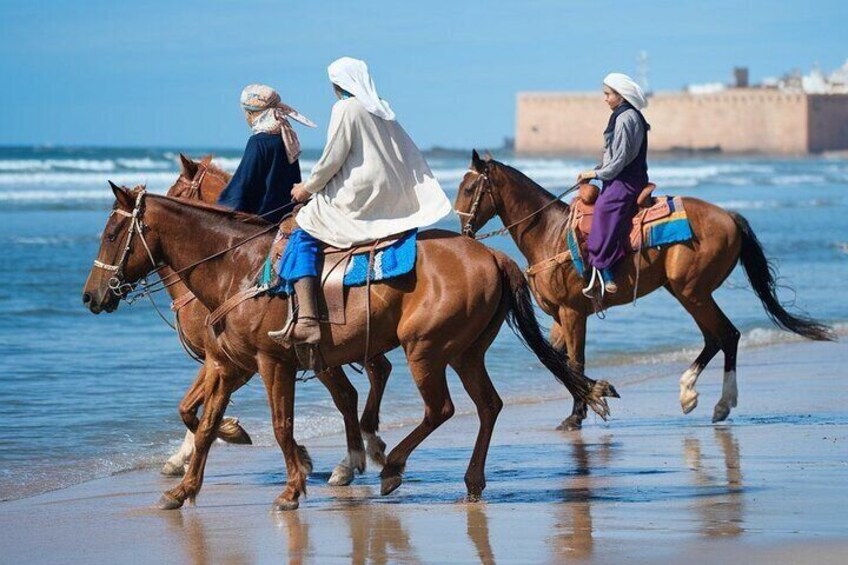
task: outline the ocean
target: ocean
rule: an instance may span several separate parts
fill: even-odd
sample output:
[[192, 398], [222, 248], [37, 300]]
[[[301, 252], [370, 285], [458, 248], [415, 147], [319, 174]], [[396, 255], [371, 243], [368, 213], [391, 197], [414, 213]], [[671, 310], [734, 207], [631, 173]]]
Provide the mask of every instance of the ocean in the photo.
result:
[[[183, 352], [174, 334], [144, 301], [95, 317], [83, 307], [80, 296], [113, 198], [106, 180], [130, 186], [143, 183], [153, 192], [163, 193], [177, 176], [177, 151], [164, 149], [24, 147], [0, 149], [0, 417], [0, 499], [18, 498], [134, 468], [156, 469], [179, 443], [184, 431], [175, 407], [198, 368]], [[848, 270], [848, 159], [818, 157], [791, 159], [716, 156], [705, 158], [664, 157], [651, 160], [650, 174], [660, 193], [696, 196], [744, 214], [781, 271], [782, 299], [845, 330], [848, 314], [845, 286]], [[589, 321], [588, 374], [632, 380], [681, 373], [702, 346], [700, 332], [678, 304], [665, 293], [656, 293], [631, 305], [609, 311], [606, 319]], [[487, 356], [487, 365], [500, 394], [509, 403], [562, 396], [562, 389], [507, 329], [503, 330]], [[739, 268], [716, 295], [719, 304], [744, 334], [740, 363], [744, 365], [744, 349], [793, 339], [772, 327]], [[310, 438], [342, 431], [342, 423], [323, 386], [312, 380], [298, 385], [296, 437], [308, 446]], [[395, 366], [383, 404], [382, 425], [393, 426], [419, 420], [423, 409], [399, 352], [389, 354]], [[555, 193], [571, 185], [577, 172], [594, 164], [585, 159], [528, 158], [496, 154]], [[274, 445], [264, 390], [258, 377], [236, 394], [227, 414], [238, 416], [257, 444]], [[452, 199], [470, 156], [440, 153], [429, 156], [432, 169]], [[195, 157], [212, 152], [218, 164], [232, 172], [239, 162], [240, 150], [188, 151]], [[454, 374], [448, 380], [459, 411], [473, 410]], [[486, 240], [525, 264], [509, 238]], [[306, 175], [319, 154], [308, 150], [300, 160]], [[362, 406], [368, 379], [347, 371], [361, 393]], [[677, 402], [677, 378], [666, 381], [670, 402]], [[689, 416], [709, 422], [711, 403]], [[744, 410], [745, 378], [742, 370], [739, 379], [741, 399], [737, 414]], [[458, 220], [453, 216], [438, 227], [458, 230]], [[719, 373], [707, 371], [701, 380], [715, 379]], [[586, 425], [603, 425], [591, 417]], [[160, 306], [167, 309], [167, 299], [159, 298]]]

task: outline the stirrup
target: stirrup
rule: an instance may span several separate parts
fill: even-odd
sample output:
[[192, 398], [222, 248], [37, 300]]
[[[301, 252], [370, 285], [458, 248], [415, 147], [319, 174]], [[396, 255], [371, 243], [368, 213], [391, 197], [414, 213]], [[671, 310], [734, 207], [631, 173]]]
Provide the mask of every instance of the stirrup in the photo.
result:
[[[604, 282], [599, 270], [592, 266], [592, 274], [588, 284], [582, 291], [584, 296], [591, 299], [599, 298], [602, 300], [606, 291]], [[600, 289], [599, 293], [595, 293], [594, 289], [597, 280]]]

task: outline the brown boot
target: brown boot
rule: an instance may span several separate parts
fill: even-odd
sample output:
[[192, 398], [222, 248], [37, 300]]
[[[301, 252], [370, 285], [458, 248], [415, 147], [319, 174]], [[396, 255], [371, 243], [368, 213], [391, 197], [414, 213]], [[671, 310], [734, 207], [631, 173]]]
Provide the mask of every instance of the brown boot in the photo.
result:
[[268, 336], [273, 340], [282, 345], [296, 345], [300, 344], [317, 345], [321, 339], [321, 330], [317, 307], [317, 277], [306, 277], [298, 280], [293, 284], [298, 303], [298, 310], [296, 319], [292, 328], [287, 327], [280, 330], [268, 332]]

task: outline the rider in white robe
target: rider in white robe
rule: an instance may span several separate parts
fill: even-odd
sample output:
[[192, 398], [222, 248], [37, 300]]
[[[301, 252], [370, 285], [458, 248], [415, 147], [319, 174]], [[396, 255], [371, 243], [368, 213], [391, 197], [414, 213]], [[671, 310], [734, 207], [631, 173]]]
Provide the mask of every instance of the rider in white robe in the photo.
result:
[[328, 69], [329, 77], [340, 99], [333, 107], [325, 151], [306, 182], [293, 188], [292, 195], [295, 200], [310, 200], [297, 214], [298, 229], [291, 236], [281, 263], [280, 277], [288, 285], [293, 286], [299, 305], [297, 318], [293, 328], [269, 332], [269, 336], [282, 343], [317, 344], [320, 340], [320, 326], [317, 315], [316, 298], [317, 287], [314, 260], [318, 239], [340, 249], [433, 224], [451, 213], [451, 204], [420, 152], [398, 122], [388, 103], [380, 98], [364, 61], [345, 57], [333, 62]]

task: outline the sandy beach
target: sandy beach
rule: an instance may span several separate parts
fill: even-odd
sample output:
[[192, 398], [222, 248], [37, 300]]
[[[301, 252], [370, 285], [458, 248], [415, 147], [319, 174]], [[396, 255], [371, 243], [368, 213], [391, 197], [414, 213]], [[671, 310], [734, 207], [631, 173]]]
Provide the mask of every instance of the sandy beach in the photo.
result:
[[[613, 404], [613, 418], [607, 424], [590, 417], [583, 432], [562, 433], [553, 429], [564, 414], [565, 400], [507, 405], [498, 423], [488, 465], [488, 486], [481, 504], [458, 503], [464, 493], [463, 477], [476, 427], [476, 417], [460, 414], [438, 431], [411, 457], [403, 487], [389, 497], [380, 498], [378, 473], [372, 466], [349, 487], [327, 487], [329, 472], [343, 454], [343, 437], [331, 436], [308, 442], [316, 467], [299, 511], [279, 514], [269, 510], [284, 478], [280, 452], [274, 447], [216, 446], [209, 463], [206, 483], [196, 506], [166, 513], [153, 507], [161, 492], [175, 482], [151, 469], [139, 470], [0, 505], [0, 561], [8, 563], [247, 563], [279, 561], [329, 563], [562, 562], [569, 560], [642, 563], [735, 561], [781, 563], [844, 563], [848, 558], [848, 523], [844, 508], [848, 478], [847, 344], [793, 343], [745, 351], [740, 357], [740, 402], [729, 423], [712, 426], [709, 418], [720, 389], [720, 372], [711, 368], [700, 378], [701, 407], [684, 417], [677, 406], [677, 374], [635, 377], [622, 366], [592, 373], [616, 381], [623, 398]], [[406, 432], [402, 427], [383, 432], [390, 447]]]

